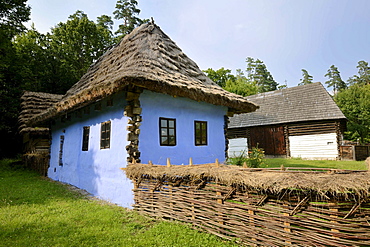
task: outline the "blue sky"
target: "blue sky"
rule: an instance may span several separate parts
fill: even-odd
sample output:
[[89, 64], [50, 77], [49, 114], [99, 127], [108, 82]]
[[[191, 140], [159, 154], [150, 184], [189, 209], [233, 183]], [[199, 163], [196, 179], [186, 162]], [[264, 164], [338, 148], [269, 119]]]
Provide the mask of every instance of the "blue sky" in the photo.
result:
[[[155, 22], [191, 59], [195, 61], [202, 70], [209, 68], [217, 69], [224, 67], [233, 70], [246, 68], [245, 57], [258, 58], [264, 62], [276, 81], [282, 85], [286, 80], [288, 87], [296, 86], [302, 77], [301, 69], [305, 69], [313, 76], [314, 81], [326, 82], [325, 75], [329, 67], [333, 64], [337, 66], [344, 81], [357, 73], [357, 61], [364, 60], [370, 63], [370, 1], [366, 0], [252, 0], [142, 0], [138, 0], [141, 11], [139, 18], [154, 18]], [[31, 7], [31, 21], [40, 32], [45, 33], [58, 23], [66, 21], [69, 15], [73, 14], [76, 10], [83, 10], [89, 18], [95, 21], [97, 16], [104, 14], [111, 15], [115, 8], [116, 0], [29, 0], [28, 3]]]

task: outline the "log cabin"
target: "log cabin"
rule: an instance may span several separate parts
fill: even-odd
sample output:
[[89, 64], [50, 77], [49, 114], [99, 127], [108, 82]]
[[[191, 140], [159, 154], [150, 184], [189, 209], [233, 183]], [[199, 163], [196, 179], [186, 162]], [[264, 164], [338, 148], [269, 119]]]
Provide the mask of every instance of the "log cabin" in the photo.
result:
[[264, 149], [266, 157], [291, 157], [307, 159], [340, 159], [339, 145], [343, 139], [343, 133], [346, 127], [346, 118], [327, 91], [320, 82], [274, 91], [262, 93], [246, 97], [249, 100], [260, 106], [260, 108], [254, 112], [239, 114], [230, 118], [230, 122], [228, 129], [229, 148], [228, 153], [229, 157], [241, 155], [244, 152], [248, 151], [248, 147], [259, 147]]

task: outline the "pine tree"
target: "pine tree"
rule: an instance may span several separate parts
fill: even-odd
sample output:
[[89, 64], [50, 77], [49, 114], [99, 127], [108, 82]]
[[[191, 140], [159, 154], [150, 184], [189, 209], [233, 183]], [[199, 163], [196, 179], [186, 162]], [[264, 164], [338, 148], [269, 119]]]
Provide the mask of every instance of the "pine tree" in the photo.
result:
[[277, 90], [278, 83], [274, 80], [271, 74], [267, 69], [266, 65], [261, 60], [252, 58], [248, 56], [246, 60], [247, 64], [247, 69], [246, 67], [247, 76], [248, 80], [255, 83], [257, 86], [260, 93], [264, 92]]
[[311, 84], [313, 79], [313, 76], [309, 75], [308, 71], [304, 69], [302, 69], [302, 74], [303, 78], [299, 80], [302, 81], [297, 85], [302, 85]]
[[325, 74], [325, 77], [328, 77], [328, 79], [325, 83], [329, 86], [327, 87], [332, 87], [335, 93], [344, 89], [348, 86], [346, 84], [341, 78], [340, 73], [337, 67], [333, 65], [331, 65], [331, 66], [328, 70], [327, 74]]
[[137, 7], [138, 2], [135, 0], [118, 0], [116, 4], [116, 9], [113, 13], [116, 20], [122, 20], [124, 24], [120, 24], [117, 31], [114, 33], [119, 36], [117, 37], [117, 41], [121, 40], [124, 36], [130, 33], [134, 29], [138, 26], [149, 21], [149, 20], [145, 19], [143, 20], [137, 17], [138, 14], [139, 16], [140, 11]]

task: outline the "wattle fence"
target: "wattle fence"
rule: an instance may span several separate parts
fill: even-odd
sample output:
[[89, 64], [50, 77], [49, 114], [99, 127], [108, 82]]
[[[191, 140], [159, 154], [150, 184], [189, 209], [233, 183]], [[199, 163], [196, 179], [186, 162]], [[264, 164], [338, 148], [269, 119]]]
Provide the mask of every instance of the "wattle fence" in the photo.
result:
[[[242, 244], [258, 246], [370, 246], [370, 203], [366, 192], [367, 188], [349, 189], [361, 184], [348, 184], [352, 179], [361, 180], [362, 188], [370, 176], [367, 172], [355, 172], [334, 170], [330, 169], [310, 172], [306, 171], [278, 171], [259, 169], [238, 169], [231, 174], [230, 182], [226, 181], [224, 177], [218, 177], [215, 172], [219, 175], [228, 172], [231, 168], [213, 166], [205, 170], [199, 169], [195, 166], [189, 167], [164, 167], [135, 164], [127, 167], [126, 172], [136, 184], [134, 191], [135, 199], [134, 209], [150, 216], [180, 221], [227, 239], [234, 239]], [[275, 188], [272, 181], [283, 184], [292, 179], [296, 180], [301, 177], [305, 187]], [[348, 188], [342, 191], [334, 191], [333, 188], [321, 189], [323, 179], [328, 182], [331, 178], [333, 183], [347, 183]], [[256, 176], [255, 182], [261, 182], [261, 186], [243, 181], [247, 179], [239, 176]], [[314, 186], [316, 178], [321, 185]], [[311, 184], [306, 181], [311, 178]], [[301, 181], [295, 181], [298, 185]]]

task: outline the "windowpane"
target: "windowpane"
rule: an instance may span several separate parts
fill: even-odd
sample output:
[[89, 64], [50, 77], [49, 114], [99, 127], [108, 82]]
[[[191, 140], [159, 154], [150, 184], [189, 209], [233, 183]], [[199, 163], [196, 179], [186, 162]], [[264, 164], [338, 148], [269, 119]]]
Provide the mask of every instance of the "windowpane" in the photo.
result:
[[170, 136], [169, 139], [169, 145], [176, 145], [176, 140], [174, 136]]
[[160, 127], [159, 125], [160, 135], [160, 145], [163, 146], [175, 146], [176, 144], [176, 121], [175, 119], [161, 118], [159, 120]]
[[170, 129], [171, 128], [174, 128], [175, 122], [174, 120], [168, 120], [169, 124]]
[[167, 136], [167, 128], [161, 128], [161, 136]]
[[166, 137], [161, 137], [161, 143], [168, 143], [168, 138]]
[[207, 145], [207, 122], [205, 121], [194, 121], [194, 127], [195, 141], [195, 145]]
[[64, 139], [64, 135], [61, 135], [60, 138], [60, 142], [59, 157], [59, 166], [63, 166], [63, 153]]
[[163, 119], [161, 121], [161, 127], [167, 127], [167, 121], [169, 120]]
[[101, 123], [101, 149], [105, 149], [110, 148], [110, 137], [111, 123], [112, 122], [109, 121]]
[[84, 127], [83, 128], [83, 136], [82, 151], [88, 151], [89, 141], [89, 137], [90, 127], [86, 126]]
[[174, 136], [175, 134], [175, 130], [173, 129], [169, 129], [169, 136]]

